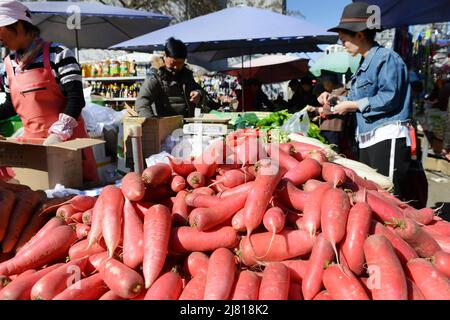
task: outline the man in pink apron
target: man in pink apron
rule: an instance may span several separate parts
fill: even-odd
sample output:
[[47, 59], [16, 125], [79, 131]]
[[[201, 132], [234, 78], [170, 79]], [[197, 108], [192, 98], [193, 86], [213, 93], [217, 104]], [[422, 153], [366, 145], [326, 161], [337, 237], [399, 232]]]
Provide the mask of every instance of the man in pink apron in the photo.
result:
[[[0, 106], [0, 118], [6, 118], [15, 113], [19, 115], [23, 123], [24, 131], [24, 138], [35, 138], [44, 140], [44, 145], [50, 145], [72, 139], [88, 137], [81, 113], [84, 102], [78, 63], [67, 48], [46, 42], [39, 37], [39, 29], [32, 25], [31, 16], [27, 7], [17, 1], [0, 1], [0, 41], [13, 52], [4, 61], [6, 73], [5, 82], [5, 89], [7, 96], [5, 104]], [[98, 181], [98, 174], [92, 148], [85, 148], [83, 152], [83, 180], [88, 181]], [[79, 105], [73, 107], [74, 103]]]

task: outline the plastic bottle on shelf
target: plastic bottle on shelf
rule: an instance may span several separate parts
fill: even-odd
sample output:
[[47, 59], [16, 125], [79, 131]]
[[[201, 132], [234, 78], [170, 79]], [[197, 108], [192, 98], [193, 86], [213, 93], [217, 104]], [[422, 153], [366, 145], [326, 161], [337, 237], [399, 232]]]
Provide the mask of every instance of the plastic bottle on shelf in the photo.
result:
[[120, 76], [120, 65], [118, 61], [116, 60], [112, 60], [110, 64], [109, 73], [111, 77], [116, 77]]
[[134, 59], [133, 61], [129, 63], [129, 66], [128, 71], [130, 76], [137, 76], [137, 74], [136, 63]]
[[128, 65], [127, 61], [123, 60], [120, 64], [119, 71], [121, 77], [128, 77], [129, 75]]
[[124, 86], [123, 92], [123, 96], [124, 98], [128, 98], [128, 94], [129, 90], [128, 92], [128, 86]]
[[102, 63], [102, 66], [101, 71], [102, 69], [101, 76], [104, 77], [109, 77], [110, 75], [110, 62], [111, 61], [107, 60], [106, 61]]

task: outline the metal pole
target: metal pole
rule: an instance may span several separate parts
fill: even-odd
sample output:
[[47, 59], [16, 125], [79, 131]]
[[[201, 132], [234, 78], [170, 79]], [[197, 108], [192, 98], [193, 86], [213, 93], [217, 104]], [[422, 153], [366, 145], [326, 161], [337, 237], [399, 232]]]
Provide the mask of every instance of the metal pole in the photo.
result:
[[244, 56], [242, 51], [241, 56], [241, 79], [242, 97], [242, 112], [245, 112], [245, 109], [244, 104], [245, 106], [244, 97], [245, 90], [244, 85]]
[[80, 63], [79, 54], [79, 42], [78, 31], [79, 30], [75, 29], [76, 44], [76, 48], [75, 49], [78, 63]]
[[140, 175], [143, 173], [144, 169], [143, 159], [142, 142], [141, 138], [142, 136], [142, 127], [138, 125], [135, 125], [130, 127], [130, 134], [132, 145], [132, 150], [134, 166], [134, 172], [138, 173]]

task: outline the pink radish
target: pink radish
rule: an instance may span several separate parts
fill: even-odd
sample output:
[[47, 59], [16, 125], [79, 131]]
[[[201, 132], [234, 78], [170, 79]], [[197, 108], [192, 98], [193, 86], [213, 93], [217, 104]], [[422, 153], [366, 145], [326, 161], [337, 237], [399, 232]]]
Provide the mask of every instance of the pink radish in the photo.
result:
[[447, 277], [434, 267], [433, 264], [426, 260], [421, 258], [411, 260], [407, 262], [407, 271], [408, 275], [417, 286], [427, 300], [450, 300], [450, 283]]
[[172, 229], [170, 239], [170, 250], [177, 253], [183, 253], [196, 251], [200, 251], [204, 252], [209, 251], [213, 251], [219, 248], [234, 248], [239, 242], [239, 238], [237, 232], [231, 227], [219, 227], [206, 231], [199, 231], [194, 228], [188, 227], [178, 227]]
[[273, 193], [282, 176], [284, 171], [278, 167], [277, 163], [267, 160], [263, 160], [259, 163], [259, 167], [254, 187], [250, 192], [245, 203], [244, 212], [244, 219], [247, 231], [247, 236], [250, 236], [253, 231], [261, 224], [263, 217]]
[[172, 175], [171, 186], [171, 190], [177, 193], [186, 188], [186, 181], [184, 177], [178, 175], [174, 175], [173, 177]]
[[392, 246], [386, 237], [379, 235], [372, 235], [365, 240], [364, 245], [364, 252], [368, 266], [368, 270], [370, 277], [368, 286], [372, 293], [373, 300], [406, 300], [408, 291], [407, 288], [406, 278], [401, 264]]
[[410, 260], [418, 257], [416, 251], [406, 242], [392, 230], [387, 228], [379, 222], [373, 221], [372, 222], [370, 234], [383, 235], [389, 240], [393, 247], [402, 264], [406, 266], [406, 262]]
[[112, 291], [121, 297], [128, 299], [133, 298], [139, 295], [144, 286], [144, 281], [141, 275], [134, 270], [122, 263], [117, 260], [113, 259], [109, 259], [105, 264], [104, 268], [102, 268], [102, 277], [104, 281]]
[[184, 288], [178, 300], [203, 300], [206, 283], [206, 274], [201, 274], [191, 279]]
[[78, 280], [77, 277], [81, 278], [82, 273], [85, 271], [86, 264], [88, 260], [87, 257], [76, 259], [71, 261], [58, 267], [38, 280], [34, 285], [31, 290], [31, 300], [50, 300], [58, 294], [65, 290], [69, 286], [75, 281]]
[[419, 288], [413, 281], [408, 278], [406, 278], [407, 282], [408, 292], [408, 300], [426, 300]]
[[348, 268], [344, 265], [340, 266], [336, 265], [332, 265], [326, 269], [323, 273], [323, 283], [327, 291], [330, 295], [333, 300], [370, 300], [364, 289], [363, 286], [359, 281]]
[[188, 221], [189, 210], [187, 205], [185, 199], [188, 194], [188, 192], [184, 190], [178, 192], [173, 206], [172, 209], [172, 221], [174, 225], [185, 225], [189, 222]]
[[[100, 195], [95, 204], [93, 209], [91, 221], [91, 228], [88, 237], [88, 246], [90, 247], [96, 243], [102, 236], [102, 223], [104, 214], [103, 205], [103, 200], [105, 197], [105, 191], [103, 190]], [[108, 201], [108, 199], [104, 200]]]
[[324, 237], [331, 243], [335, 251], [338, 264], [339, 264], [339, 259], [336, 246], [345, 236], [347, 220], [350, 208], [350, 202], [346, 193], [339, 189], [330, 189], [324, 193], [321, 205], [321, 226]]
[[75, 283], [54, 297], [53, 300], [96, 300], [108, 291], [108, 288], [104, 282], [103, 283], [102, 276], [98, 273], [81, 280]]
[[232, 219], [232, 226], [235, 230], [239, 232], [243, 232], [247, 230], [246, 229], [244, 219], [244, 213], [243, 208], [236, 213], [234, 215]]
[[[269, 246], [266, 253], [270, 251], [273, 241], [275, 237], [275, 234], [280, 232], [284, 229], [285, 223], [285, 217], [284, 213], [280, 208], [276, 207], [273, 207], [268, 209], [264, 215], [263, 220], [263, 224], [267, 231], [271, 232], [272, 234], [272, 238], [269, 244]], [[261, 259], [265, 257], [265, 255], [261, 256], [263, 257], [258, 257], [258, 259]]]
[[169, 179], [172, 173], [172, 170], [170, 166], [164, 163], [158, 163], [156, 164], [151, 166], [145, 169], [143, 173], [142, 174], [142, 179], [143, 181], [146, 186], [157, 186], [166, 183]]
[[191, 172], [193, 173], [189, 174], [186, 180], [189, 186], [193, 188], [194, 189], [199, 188], [204, 186], [206, 181], [205, 178], [206, 177], [199, 172]]
[[441, 250], [441, 248], [434, 238], [429, 233], [424, 230], [413, 220], [409, 218], [405, 218], [404, 220], [399, 220], [395, 226], [394, 224], [394, 231], [412, 247], [417, 253], [421, 257], [427, 258], [432, 256], [437, 251]]
[[106, 198], [102, 206], [103, 211], [102, 228], [102, 234], [106, 244], [110, 258], [113, 256], [114, 252], [118, 246], [121, 238], [122, 232], [123, 209], [124, 203], [124, 198], [122, 193], [120, 189], [114, 186], [110, 185], [105, 187], [102, 193], [104, 193]]
[[258, 298], [260, 285], [261, 281], [261, 277], [256, 273], [249, 270], [240, 271], [235, 283], [234, 287], [232, 291], [231, 298], [233, 300], [257, 300]]
[[319, 150], [312, 150], [314, 151], [305, 152], [301, 152], [303, 159], [311, 159], [315, 160], [319, 163], [322, 164], [328, 162], [328, 159], [325, 153]]
[[187, 177], [189, 174], [195, 170], [195, 168], [192, 162], [188, 160], [184, 160], [170, 157], [168, 157], [170, 166], [175, 173], [183, 177]]
[[439, 251], [434, 254], [433, 259], [434, 266], [441, 272], [447, 276], [449, 279], [450, 277], [450, 253], [448, 253], [443, 251]]
[[305, 300], [311, 300], [319, 293], [322, 286], [322, 278], [324, 270], [334, 259], [334, 253], [333, 248], [330, 242], [321, 235], [319, 235], [314, 244], [312, 250], [307, 269], [304, 277], [302, 281], [302, 290], [303, 296]]
[[320, 228], [321, 224], [321, 208], [323, 199], [327, 191], [332, 188], [331, 183], [324, 183], [319, 186], [313, 191], [309, 193], [308, 201], [305, 202], [304, 206], [302, 224], [305, 230], [309, 232], [311, 237], [314, 237], [316, 233]]
[[347, 224], [345, 237], [341, 247], [343, 254], [349, 268], [355, 275], [359, 275], [363, 272], [363, 268], [365, 261], [363, 245], [365, 240], [368, 236], [372, 221], [372, 212], [369, 206], [365, 203], [358, 203], [350, 209]]
[[145, 214], [144, 227], [144, 248], [143, 271], [145, 282], [145, 287], [149, 288], [157, 278], [163, 267], [167, 255], [171, 226], [171, 214], [168, 208], [162, 205], [155, 205], [148, 210]]
[[139, 174], [134, 172], [131, 172], [126, 174], [122, 180], [121, 186], [121, 190], [125, 198], [131, 201], [138, 201], [142, 200], [145, 195], [145, 186]]
[[322, 164], [322, 176], [325, 181], [332, 183], [335, 188], [341, 186], [346, 180], [347, 179], [346, 174], [342, 166], [332, 163], [326, 162]]
[[312, 240], [307, 232], [302, 230], [285, 230], [280, 233], [275, 235], [270, 251], [267, 250], [272, 239], [272, 233], [268, 232], [251, 234], [251, 244], [248, 235], [241, 240], [240, 246], [241, 254], [241, 259], [244, 264], [248, 266], [252, 266], [258, 263], [259, 259], [257, 258], [264, 256], [263, 261], [272, 262], [281, 261], [301, 256], [311, 252], [313, 244]]
[[196, 277], [200, 275], [206, 275], [208, 270], [209, 258], [205, 253], [201, 252], [192, 252], [186, 259], [184, 265], [184, 271], [190, 275], [192, 277]]
[[281, 261], [281, 263], [288, 267], [290, 271], [291, 277], [290, 275], [291, 281], [302, 283], [303, 279], [307, 273], [308, 265], [309, 265], [309, 261], [305, 260], [283, 260], [285, 261]]
[[227, 249], [223, 248], [219, 248], [212, 253], [209, 261], [204, 296], [204, 300], [221, 300], [228, 299], [230, 296], [235, 277], [236, 269], [235, 260], [233, 254]]
[[289, 294], [289, 300], [304, 300], [303, 297], [302, 293], [301, 284], [294, 282], [291, 281], [290, 285]]
[[38, 271], [34, 271], [29, 273], [23, 273], [16, 278], [12, 281], [4, 288], [0, 292], [0, 300], [30, 300], [30, 293], [33, 287], [37, 281], [47, 274], [51, 272], [62, 265], [62, 263], [58, 263], [60, 264], [55, 264]]
[[[232, 217], [235, 213], [243, 208], [249, 195], [245, 193], [240, 193], [242, 194], [236, 196], [219, 199], [218, 200], [215, 206], [213, 206], [206, 208], [197, 208], [192, 211], [189, 216], [189, 222], [191, 226], [196, 228], [201, 231], [209, 230], [220, 225]], [[203, 197], [209, 197], [208, 195]]]
[[143, 224], [136, 211], [132, 203], [127, 199], [125, 199], [123, 218], [123, 263], [129, 267], [133, 269], [140, 265], [142, 263], [144, 255], [144, 237]]
[[284, 181], [280, 182], [275, 191], [275, 195], [279, 200], [282, 204], [288, 207], [299, 211], [303, 211], [305, 205], [308, 201], [309, 193], [303, 191], [294, 186], [290, 181]]
[[290, 276], [290, 272], [288, 268], [283, 264], [278, 262], [274, 262], [269, 264], [264, 270], [260, 286], [259, 293], [259, 300], [287, 300], [289, 296]]
[[310, 179], [315, 179], [321, 175], [322, 167], [320, 163], [313, 159], [305, 159], [300, 162], [297, 166], [287, 172], [283, 177], [283, 179], [289, 180], [296, 186], [301, 185]]

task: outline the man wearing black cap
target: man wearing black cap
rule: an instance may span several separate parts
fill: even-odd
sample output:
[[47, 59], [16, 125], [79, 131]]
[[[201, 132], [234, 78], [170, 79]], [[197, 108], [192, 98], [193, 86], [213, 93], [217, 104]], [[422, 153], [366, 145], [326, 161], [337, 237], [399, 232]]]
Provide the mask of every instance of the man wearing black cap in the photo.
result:
[[[328, 31], [338, 32], [343, 45], [350, 54], [354, 56], [361, 53], [363, 60], [351, 80], [351, 89], [347, 97], [341, 97], [340, 101], [334, 108], [334, 113], [342, 115], [352, 112], [356, 112], [357, 124], [356, 135], [360, 149], [359, 160], [378, 170], [378, 172], [388, 177], [393, 181], [395, 194], [402, 198], [401, 186], [405, 180], [411, 159], [409, 122], [411, 114], [411, 89], [409, 83], [408, 70], [402, 58], [394, 51], [381, 47], [375, 40], [376, 32], [381, 30], [381, 23], [372, 17], [372, 9], [367, 3], [357, 2], [345, 7], [339, 25]], [[320, 103], [327, 104], [330, 97], [330, 93], [323, 93], [318, 99]]]
[[177, 115], [182, 115], [185, 117], [193, 117], [194, 113], [195, 107], [199, 105], [203, 95], [203, 91], [200, 85], [195, 82], [192, 71], [186, 67], [187, 48], [184, 43], [179, 40], [170, 37], [165, 44], [165, 52], [164, 57], [158, 57], [153, 61], [151, 70], [140, 90], [135, 106], [137, 111], [141, 117], [149, 118], [154, 117], [161, 117]]

